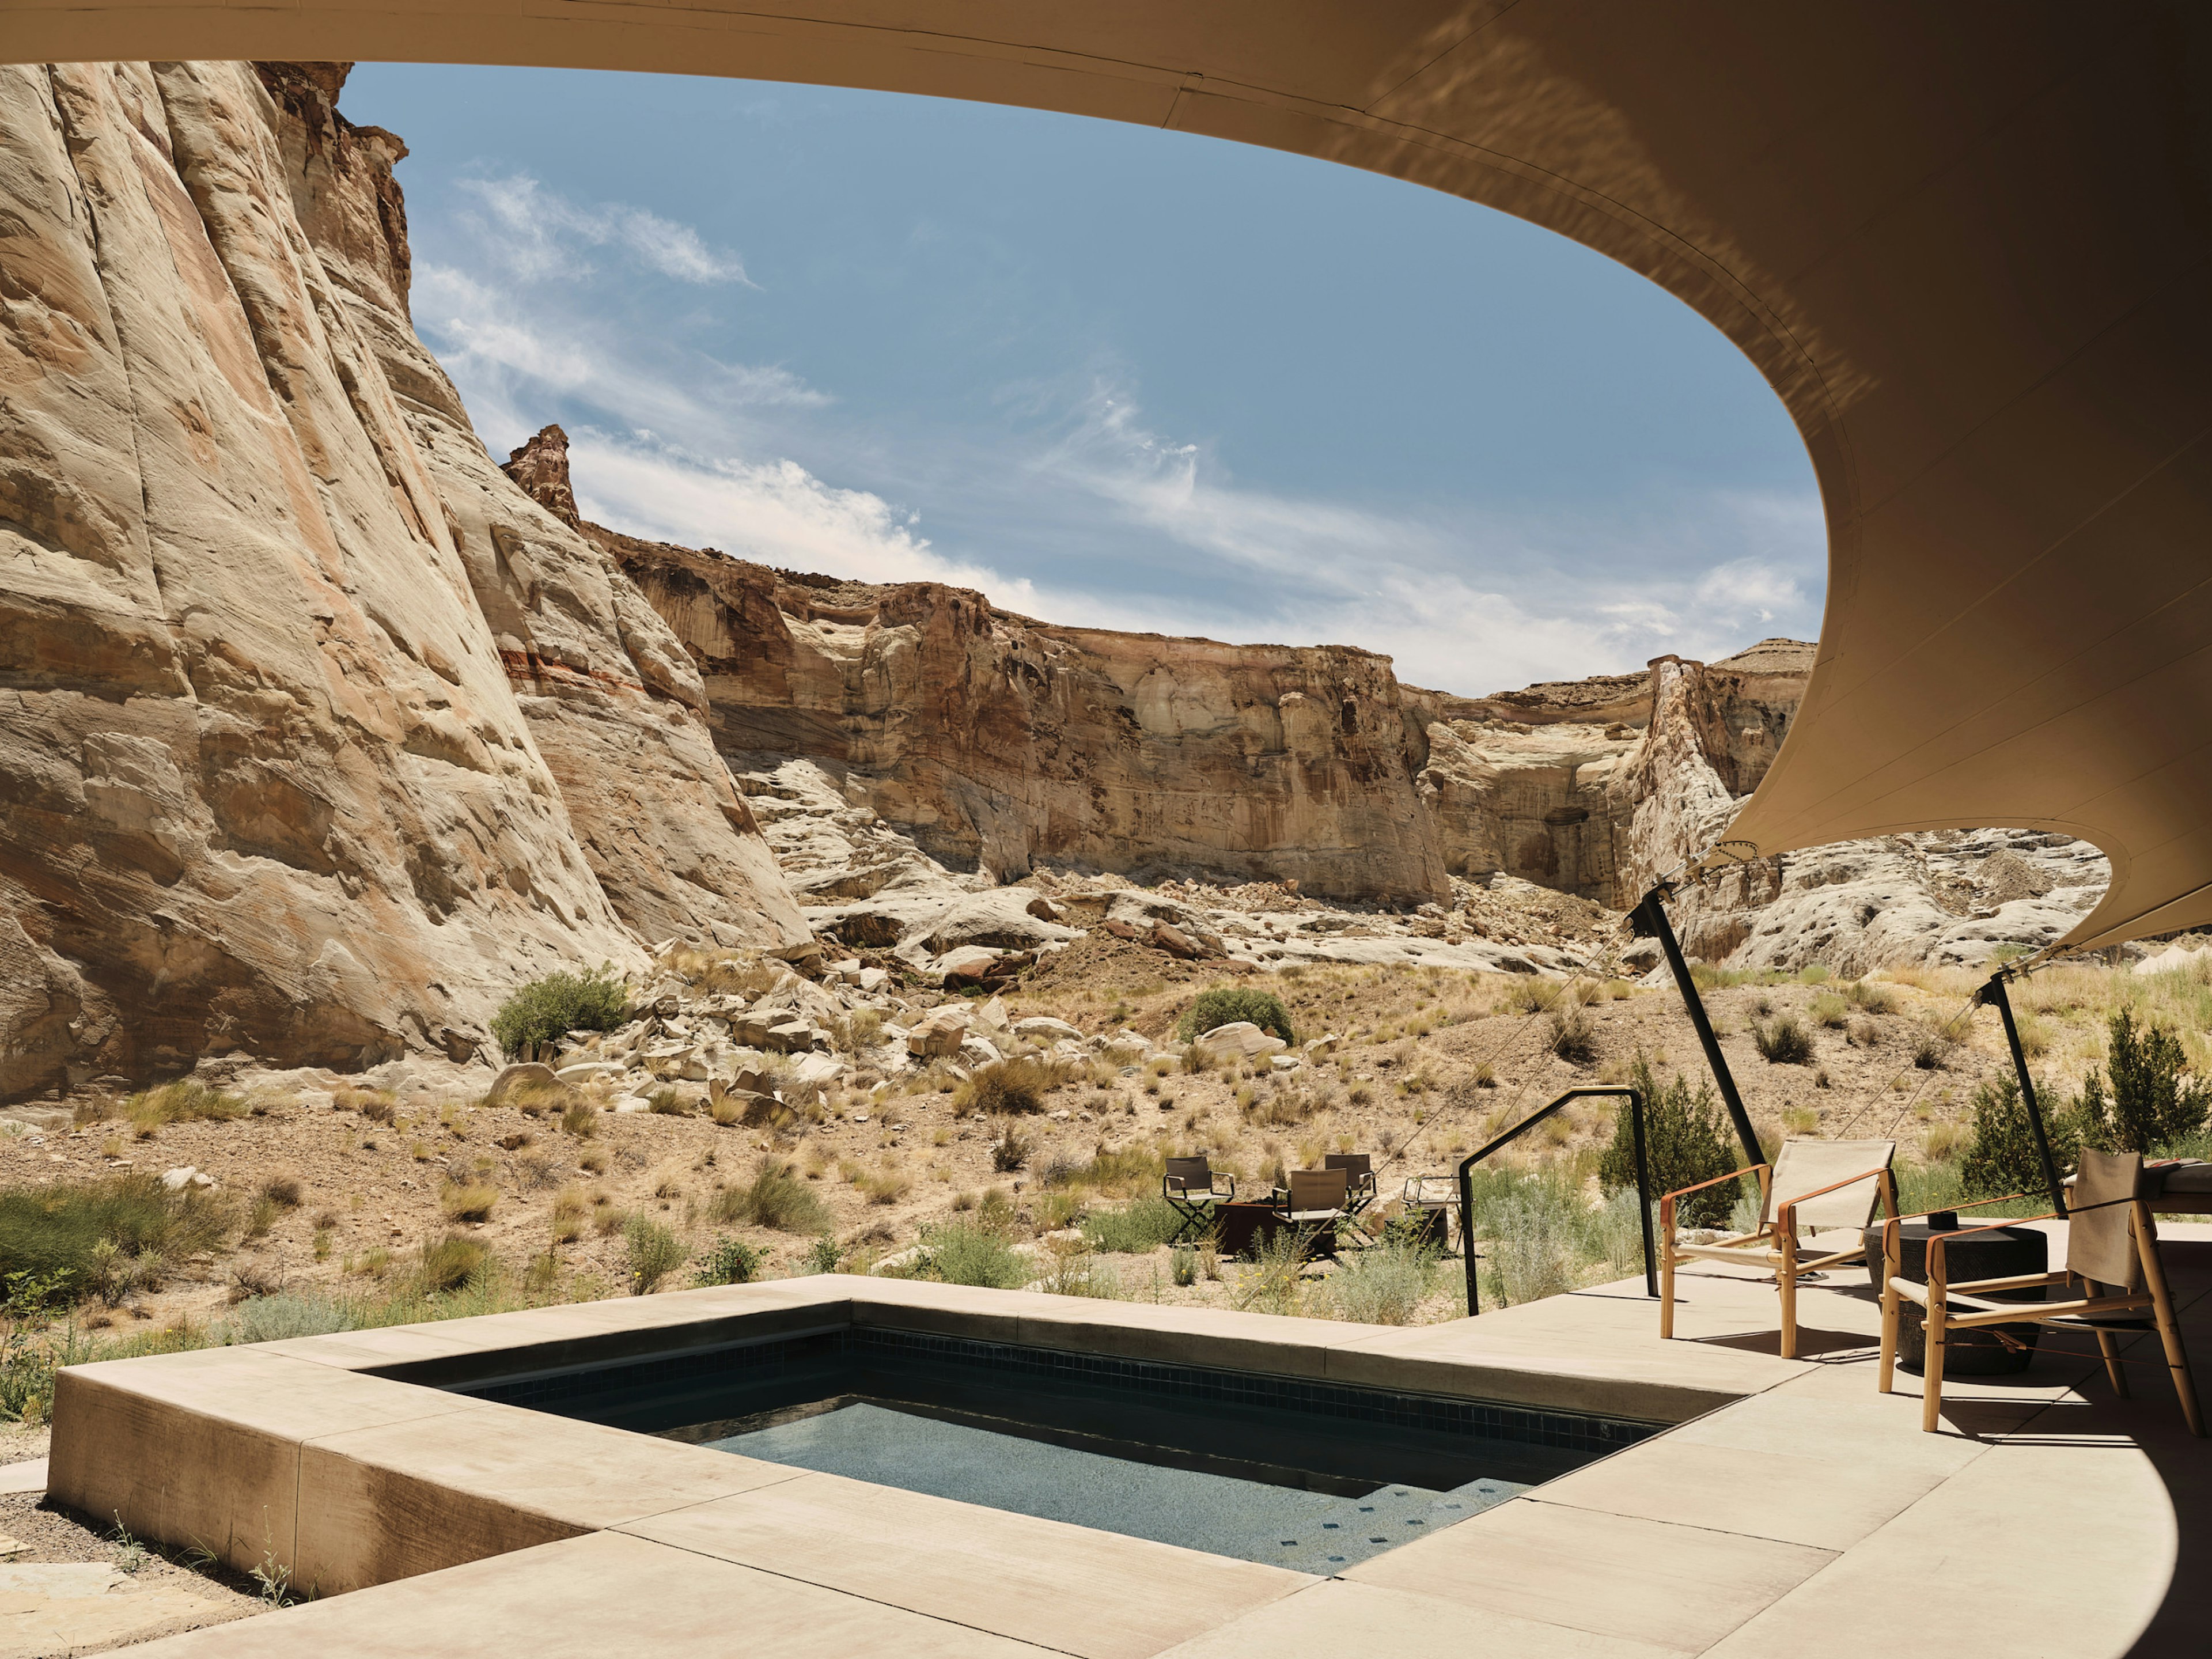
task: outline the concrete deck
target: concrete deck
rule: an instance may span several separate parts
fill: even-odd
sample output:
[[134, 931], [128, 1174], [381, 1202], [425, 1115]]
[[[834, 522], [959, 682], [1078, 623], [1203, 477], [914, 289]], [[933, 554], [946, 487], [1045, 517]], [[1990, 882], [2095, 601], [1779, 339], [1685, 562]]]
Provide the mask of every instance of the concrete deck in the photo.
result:
[[[400, 1655], [425, 1651], [792, 1655], [1068, 1653], [1103, 1659], [1392, 1656], [1413, 1650], [1620, 1659], [1698, 1655], [2202, 1655], [2212, 1638], [2212, 1445], [2185, 1434], [2153, 1337], [2135, 1342], [2134, 1400], [2114, 1401], [2087, 1345], [2063, 1337], [2019, 1377], [1948, 1383], [1942, 1433], [1921, 1434], [1917, 1378], [1884, 1398], [1874, 1388], [1876, 1310], [1862, 1270], [1802, 1292], [1806, 1359], [1778, 1358], [1773, 1290], [1740, 1270], [1713, 1266], [1684, 1274], [1676, 1342], [1663, 1345], [1638, 1281], [1419, 1330], [1364, 1327], [831, 1276], [75, 1368], [61, 1374], [48, 1488], [61, 1500], [163, 1540], [204, 1543], [241, 1567], [273, 1555], [324, 1600], [146, 1646], [146, 1655]], [[429, 1385], [850, 1322], [1645, 1418], [1677, 1426], [1452, 1527], [1328, 1579], [676, 1443], [444, 1393]], [[2193, 1352], [2212, 1370], [2212, 1228], [2168, 1225], [2166, 1256]]]

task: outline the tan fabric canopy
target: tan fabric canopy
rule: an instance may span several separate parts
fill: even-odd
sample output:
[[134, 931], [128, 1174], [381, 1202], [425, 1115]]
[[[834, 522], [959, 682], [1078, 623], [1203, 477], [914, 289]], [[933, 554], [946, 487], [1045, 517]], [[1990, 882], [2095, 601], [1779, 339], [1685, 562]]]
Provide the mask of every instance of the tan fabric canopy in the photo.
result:
[[1794, 731], [1733, 834], [1768, 854], [1895, 830], [2013, 824], [2088, 837], [2112, 860], [2112, 890], [2068, 942], [2093, 945], [2212, 921], [2212, 8], [2002, 0], [1812, 6], [1655, 0], [1131, 0], [1042, 6], [1032, 0], [782, 0], [773, 16], [706, 0], [337, 0], [234, 7], [212, 0], [0, 0], [0, 52], [15, 61], [204, 57], [384, 59], [589, 66], [839, 83], [1051, 108], [1269, 145], [1414, 180], [1540, 222], [1631, 265], [1699, 310], [1753, 359], [1784, 399], [1808, 445], [1829, 520], [1832, 574], [1819, 664]]

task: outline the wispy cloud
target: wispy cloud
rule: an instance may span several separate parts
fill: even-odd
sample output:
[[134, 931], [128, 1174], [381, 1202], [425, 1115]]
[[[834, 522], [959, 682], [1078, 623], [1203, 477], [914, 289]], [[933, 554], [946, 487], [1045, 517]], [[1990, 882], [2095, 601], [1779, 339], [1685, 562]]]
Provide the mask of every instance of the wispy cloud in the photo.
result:
[[692, 349], [690, 331], [603, 304], [616, 275], [592, 271], [592, 257], [617, 254], [678, 284], [744, 283], [743, 264], [683, 227], [630, 207], [580, 208], [522, 174], [466, 183], [469, 212], [417, 272], [414, 314], [495, 448], [510, 447], [552, 418], [569, 428], [575, 488], [586, 513], [617, 528], [777, 564], [874, 581], [934, 580], [982, 589], [1000, 605], [1054, 622], [1284, 644], [1346, 643], [1389, 654], [1407, 681], [1468, 694], [1636, 666], [1661, 652], [1717, 658], [1769, 633], [1814, 633], [1825, 534], [1814, 496], [1692, 489], [1508, 510], [1461, 500], [1373, 501], [1255, 486], [1236, 478], [1207, 443], [1167, 433], [1148, 419], [1131, 375], [1112, 371], [1006, 389], [995, 425], [883, 421], [845, 408], [787, 367], [726, 362]]
[[580, 505], [587, 516], [635, 534], [720, 550], [760, 562], [874, 582], [935, 581], [981, 589], [1009, 609], [1025, 610], [1037, 600], [1032, 585], [982, 566], [943, 557], [913, 527], [912, 516], [870, 491], [832, 486], [789, 459], [757, 462], [697, 453], [647, 433], [616, 434], [586, 428], [571, 435], [571, 464]]
[[591, 269], [578, 246], [616, 251], [665, 276], [691, 284], [735, 283], [752, 287], [741, 258], [734, 252], [710, 250], [694, 228], [636, 206], [616, 203], [581, 207], [526, 173], [516, 173], [500, 178], [463, 179], [457, 185], [499, 234], [485, 244], [500, 253], [514, 276], [529, 282], [587, 275]]

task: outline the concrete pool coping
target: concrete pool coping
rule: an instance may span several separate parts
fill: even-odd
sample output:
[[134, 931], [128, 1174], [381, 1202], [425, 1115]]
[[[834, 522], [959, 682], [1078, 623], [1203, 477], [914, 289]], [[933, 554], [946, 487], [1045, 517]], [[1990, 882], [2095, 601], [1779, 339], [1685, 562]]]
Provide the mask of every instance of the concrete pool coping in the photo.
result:
[[[2167, 1627], [2196, 1640], [2212, 1516], [2212, 1458], [2183, 1431], [2160, 1366], [2142, 1371], [2134, 1401], [2112, 1401], [2090, 1358], [2046, 1352], [2021, 1377], [1946, 1384], [1944, 1432], [1919, 1434], [1917, 1378], [1885, 1398], [1872, 1385], [1873, 1304], [1862, 1273], [1805, 1290], [1808, 1359], [1776, 1356], [1772, 1287], [1723, 1267], [1686, 1276], [1676, 1341], [1663, 1344], [1637, 1282], [1436, 1327], [1370, 1327], [842, 1276], [778, 1281], [69, 1368], [58, 1377], [49, 1489], [55, 1500], [163, 1542], [204, 1545], [240, 1570], [275, 1560], [325, 1600], [147, 1647], [149, 1655], [318, 1651], [345, 1656], [495, 1645], [538, 1655], [723, 1651], [741, 1629], [748, 1653], [833, 1654], [879, 1640], [915, 1653], [1067, 1652], [1104, 1658], [1395, 1651], [1409, 1644], [1504, 1654], [1603, 1656], [1993, 1650], [2093, 1655], [2154, 1650]], [[1656, 1421], [1677, 1425], [1440, 1533], [1328, 1579], [764, 1462], [443, 1391], [440, 1386], [867, 1325]], [[2212, 1227], [2166, 1227], [2169, 1263], [2196, 1351], [2212, 1318]]]

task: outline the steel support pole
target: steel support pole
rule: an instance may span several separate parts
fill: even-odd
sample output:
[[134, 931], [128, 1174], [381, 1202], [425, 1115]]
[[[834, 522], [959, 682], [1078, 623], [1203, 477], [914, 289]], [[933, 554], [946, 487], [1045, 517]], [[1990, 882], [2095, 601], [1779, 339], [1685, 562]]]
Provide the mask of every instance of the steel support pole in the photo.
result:
[[1663, 885], [1651, 890], [1638, 910], [1649, 931], [1661, 945], [1743, 1151], [1747, 1167], [1765, 1162], [1764, 1153], [1662, 904], [1667, 890]]
[[2057, 1169], [2032, 1076], [2027, 1067], [2005, 984], [2006, 975], [2001, 972], [1993, 975], [1978, 994], [1980, 1000], [1996, 1008], [2000, 1014], [2031, 1128], [2038, 1158], [2045, 1175], [2054, 1212], [2063, 1215], [2068, 1212], [2064, 1186]]

